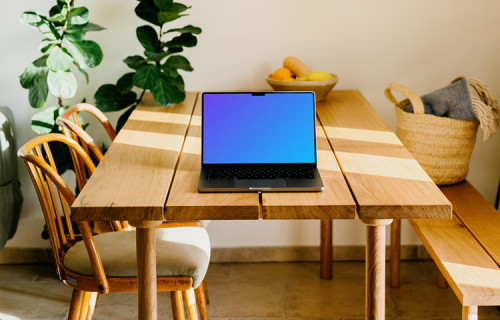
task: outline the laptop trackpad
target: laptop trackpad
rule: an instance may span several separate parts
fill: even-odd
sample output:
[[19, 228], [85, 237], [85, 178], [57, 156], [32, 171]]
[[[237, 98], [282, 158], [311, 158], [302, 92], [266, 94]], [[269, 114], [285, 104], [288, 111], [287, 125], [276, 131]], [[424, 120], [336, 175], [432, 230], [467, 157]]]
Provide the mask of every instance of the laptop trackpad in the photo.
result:
[[235, 182], [235, 187], [238, 188], [250, 188], [254, 189], [261, 188], [263, 189], [274, 188], [286, 187], [287, 185], [286, 180], [284, 179], [236, 179]]

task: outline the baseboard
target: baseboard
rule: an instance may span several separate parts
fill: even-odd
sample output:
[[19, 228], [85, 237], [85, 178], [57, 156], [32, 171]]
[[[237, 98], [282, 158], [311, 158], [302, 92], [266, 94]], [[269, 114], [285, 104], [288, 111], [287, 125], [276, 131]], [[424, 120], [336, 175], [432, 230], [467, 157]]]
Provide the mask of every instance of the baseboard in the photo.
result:
[[[232, 263], [269, 262], [320, 261], [320, 248], [316, 246], [281, 246], [279, 247], [248, 247], [226, 248], [212, 248], [211, 253], [211, 262], [216, 263], [234, 262]], [[365, 261], [365, 246], [334, 246], [333, 251], [333, 261]], [[401, 245], [401, 260], [429, 260], [431, 258], [423, 245]], [[389, 246], [386, 246], [386, 257], [389, 258]]]
[[[246, 247], [224, 248], [212, 248], [211, 253], [211, 263], [231, 263], [285, 262], [308, 261], [319, 261], [320, 253], [319, 247], [315, 246], [281, 246], [277, 247]], [[6, 247], [0, 253], [0, 264], [24, 264], [53, 263], [53, 258], [51, 249], [39, 248], [14, 248]], [[333, 253], [333, 261], [361, 261], [365, 260], [365, 246], [334, 246]], [[431, 258], [423, 245], [402, 245], [401, 250], [401, 260], [427, 260]], [[389, 257], [389, 248], [387, 246], [386, 257]]]

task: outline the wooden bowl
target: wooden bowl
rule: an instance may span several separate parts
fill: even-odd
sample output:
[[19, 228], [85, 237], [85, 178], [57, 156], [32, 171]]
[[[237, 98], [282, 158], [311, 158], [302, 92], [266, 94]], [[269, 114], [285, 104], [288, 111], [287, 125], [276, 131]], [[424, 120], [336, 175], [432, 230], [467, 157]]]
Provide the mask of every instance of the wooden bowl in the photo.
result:
[[278, 91], [311, 91], [315, 92], [316, 101], [324, 100], [328, 94], [337, 83], [339, 79], [337, 75], [332, 74], [333, 78], [329, 80], [319, 81], [285, 81], [272, 79], [269, 74], [266, 78], [267, 83], [271, 86], [273, 90]]

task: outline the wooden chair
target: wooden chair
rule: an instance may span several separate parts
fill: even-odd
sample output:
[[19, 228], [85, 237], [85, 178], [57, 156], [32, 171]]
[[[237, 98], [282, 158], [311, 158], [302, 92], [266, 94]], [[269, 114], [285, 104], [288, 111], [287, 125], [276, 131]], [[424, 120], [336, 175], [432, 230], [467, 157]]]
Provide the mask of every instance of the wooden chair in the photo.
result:
[[[87, 113], [93, 116], [102, 126], [106, 132], [111, 142], [115, 139], [117, 134], [106, 115], [94, 105], [86, 103], [80, 103], [70, 108], [57, 118], [56, 122], [61, 128], [64, 134], [78, 142], [88, 154], [94, 155], [94, 163], [98, 164], [102, 160], [103, 155], [100, 149], [92, 137], [84, 130], [80, 116], [81, 113]], [[79, 160], [72, 156], [79, 191], [85, 185], [86, 181], [90, 178], [90, 174]], [[165, 221], [159, 228], [167, 227], [198, 226], [206, 228], [210, 221], [204, 220], [202, 221]], [[111, 221], [112, 230], [116, 230], [131, 228], [126, 221]], [[93, 227], [95, 231], [106, 232], [111, 231], [107, 224], [100, 223]], [[204, 292], [204, 300], [209, 304], [208, 291], [205, 279], [202, 284]], [[199, 309], [203, 309], [203, 305], [199, 305]]]
[[[135, 247], [135, 230], [115, 232], [93, 235], [88, 222], [77, 222], [79, 231], [72, 228], [69, 208], [75, 199], [75, 195], [58, 173], [50, 148], [52, 144], [61, 143], [69, 148], [70, 152], [81, 162], [90, 173], [94, 171], [95, 165], [85, 151], [76, 141], [61, 134], [52, 133], [34, 138], [19, 149], [18, 156], [24, 160], [37, 193], [48, 229], [57, 272], [60, 279], [74, 290], [67, 319], [91, 319], [98, 294], [106, 294], [112, 292], [137, 292], [137, 271]], [[208, 235], [205, 229], [197, 227], [179, 227], [157, 229], [157, 291], [171, 291], [171, 297], [174, 319], [184, 319], [184, 310], [182, 296], [184, 291], [188, 307], [189, 319], [197, 319], [196, 305], [193, 288], [199, 289], [209, 264], [210, 246]], [[200, 311], [201, 319], [208, 319], [206, 312]]]

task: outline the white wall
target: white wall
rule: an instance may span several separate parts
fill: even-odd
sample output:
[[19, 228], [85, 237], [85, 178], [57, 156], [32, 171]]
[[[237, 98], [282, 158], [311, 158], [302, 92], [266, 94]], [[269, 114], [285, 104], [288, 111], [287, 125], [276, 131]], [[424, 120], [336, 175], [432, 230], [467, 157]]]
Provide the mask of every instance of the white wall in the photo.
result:
[[[390, 0], [377, 1], [361, 0], [330, 1], [326, 0], [260, 0], [246, 1], [224, 0], [187, 0], [182, 2], [191, 5], [190, 16], [180, 19], [176, 25], [195, 24], [203, 29], [197, 47], [184, 50], [196, 71], [184, 76], [187, 91], [229, 90], [268, 90], [264, 76], [280, 66], [283, 58], [289, 55], [297, 56], [315, 70], [325, 70], [339, 75], [340, 81], [335, 89], [359, 89], [371, 103], [391, 128], [395, 128], [394, 107], [384, 98], [383, 91], [387, 83], [395, 81], [405, 84], [421, 95], [446, 85], [457, 75], [474, 76], [486, 82], [495, 93], [500, 97], [500, 2], [495, 0], [458, 1], [454, 0], [422, 0], [418, 1]], [[35, 111], [28, 106], [27, 93], [19, 84], [18, 77], [29, 63], [39, 56], [38, 44], [41, 37], [37, 32], [19, 23], [18, 18], [22, 11], [33, 8], [46, 13], [54, 1], [26, 0], [3, 3], [0, 12], [0, 37], [1, 49], [0, 105], [10, 106], [15, 115], [19, 146], [34, 135], [29, 128], [30, 118]], [[87, 86], [82, 82], [76, 102], [85, 96], [90, 102], [97, 87], [104, 83], [113, 83], [128, 70], [122, 61], [126, 56], [142, 52], [135, 36], [135, 28], [143, 23], [132, 13], [137, 1], [112, 0], [100, 1], [94, 0], [76, 1], [77, 5], [85, 5], [90, 9], [92, 21], [106, 27], [105, 31], [90, 34], [88, 38], [99, 41], [105, 56], [101, 66], [90, 72], [91, 84]], [[315, 221], [213, 221], [209, 228], [213, 247], [247, 246], [318, 245], [319, 222]], [[487, 199], [493, 202], [500, 175], [500, 133], [484, 143], [480, 133], [471, 161], [469, 179]], [[38, 203], [24, 166], [20, 162], [20, 172], [25, 199], [20, 226], [16, 235], [7, 245], [11, 247], [47, 247], [47, 242], [41, 240], [40, 233], [43, 224]], [[334, 242], [338, 244], [364, 244], [364, 228], [355, 221], [335, 222]], [[418, 239], [405, 222], [403, 244], [418, 243]]]

